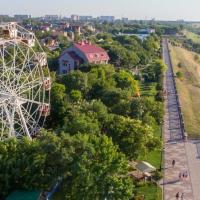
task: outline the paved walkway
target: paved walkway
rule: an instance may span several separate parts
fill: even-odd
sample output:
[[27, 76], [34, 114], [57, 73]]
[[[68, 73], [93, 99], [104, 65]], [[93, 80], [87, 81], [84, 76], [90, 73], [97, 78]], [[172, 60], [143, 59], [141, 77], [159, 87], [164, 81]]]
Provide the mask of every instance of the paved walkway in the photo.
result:
[[190, 171], [191, 180], [193, 189], [194, 200], [200, 200], [200, 141], [187, 141], [189, 142], [185, 143], [186, 152], [188, 160], [188, 164]]
[[[165, 39], [163, 42], [163, 56], [166, 63], [168, 67], [165, 78], [165, 88], [167, 92], [167, 98], [165, 104], [166, 108], [166, 112], [164, 122], [164, 182], [163, 180], [164, 188], [164, 200], [171, 200], [176, 199], [175, 197], [177, 192], [184, 193], [184, 200], [200, 200], [200, 195], [196, 198], [193, 197], [193, 189], [190, 174], [198, 173], [198, 171], [194, 171], [190, 172], [188, 162], [188, 154], [191, 155], [191, 152], [186, 151], [191, 148], [182, 140], [183, 136], [182, 132], [183, 132], [179, 113], [178, 102], [176, 94], [176, 90], [173, 78], [173, 73], [168, 50], [167, 46], [167, 42]], [[189, 176], [184, 180], [179, 180], [179, 173], [184, 173], [186, 170]], [[177, 160], [174, 169], [172, 166], [172, 159]]]

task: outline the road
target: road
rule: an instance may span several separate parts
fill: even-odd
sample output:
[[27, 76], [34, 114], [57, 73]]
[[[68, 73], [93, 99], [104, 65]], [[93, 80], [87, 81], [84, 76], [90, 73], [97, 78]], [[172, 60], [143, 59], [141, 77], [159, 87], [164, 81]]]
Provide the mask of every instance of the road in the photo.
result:
[[[176, 88], [173, 76], [173, 71], [167, 44], [167, 40], [163, 38], [163, 58], [168, 67], [165, 77], [164, 89], [165, 89], [167, 94], [165, 103], [165, 107], [164, 130], [163, 129], [164, 136], [164, 178], [163, 182], [164, 190], [164, 200], [171, 200], [175, 199], [176, 193], [180, 192], [180, 194], [184, 193], [184, 200], [200, 200], [200, 196], [194, 199], [193, 185], [191, 179], [191, 169], [193, 175], [194, 171], [189, 164], [188, 160], [188, 156], [195, 153], [195, 149], [192, 152], [188, 151], [189, 145], [194, 144], [192, 143], [184, 141], [183, 136], [184, 131], [182, 128], [181, 116], [179, 112], [179, 101], [177, 97]], [[188, 176], [186, 179], [182, 180], [179, 179], [179, 174], [186, 172], [187, 170]], [[176, 161], [175, 168], [172, 167], [172, 160]]]

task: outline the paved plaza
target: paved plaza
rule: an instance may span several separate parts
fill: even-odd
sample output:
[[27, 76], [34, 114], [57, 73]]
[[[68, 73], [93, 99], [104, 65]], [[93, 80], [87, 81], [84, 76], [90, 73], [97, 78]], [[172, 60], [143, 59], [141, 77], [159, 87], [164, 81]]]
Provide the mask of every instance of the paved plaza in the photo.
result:
[[[180, 118], [182, 117], [179, 113], [179, 105], [176, 94], [176, 90], [173, 78], [173, 72], [167, 45], [167, 40], [163, 39], [163, 54], [164, 60], [168, 67], [165, 78], [165, 88], [167, 96], [165, 101], [166, 111], [164, 121], [164, 178], [163, 182], [164, 194], [164, 200], [171, 200], [176, 199], [176, 193], [180, 191], [180, 194], [184, 193], [184, 200], [200, 200], [200, 141], [189, 141], [185, 142], [183, 138], [183, 132]], [[186, 178], [179, 178], [179, 174], [186, 172], [189, 176]], [[173, 169], [172, 162], [174, 159], [176, 162], [175, 166]]]

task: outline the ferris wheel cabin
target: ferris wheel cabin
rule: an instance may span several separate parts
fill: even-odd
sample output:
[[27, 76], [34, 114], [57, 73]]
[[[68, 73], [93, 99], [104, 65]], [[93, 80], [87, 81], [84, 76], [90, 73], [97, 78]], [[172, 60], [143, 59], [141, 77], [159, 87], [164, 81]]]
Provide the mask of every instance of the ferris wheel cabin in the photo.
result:
[[40, 109], [41, 116], [45, 117], [49, 116], [50, 112], [50, 105], [48, 104], [43, 104], [41, 105], [39, 111]]
[[15, 22], [11, 22], [9, 23], [4, 24], [0, 24], [0, 36], [3, 38], [8, 39], [12, 39], [17, 38], [17, 34], [18, 32], [17, 27], [17, 23]]
[[26, 30], [20, 26], [15, 22], [10, 22], [8, 23], [1, 23], [0, 26], [0, 37], [4, 38], [5, 39], [16, 39], [21, 41], [30, 47], [34, 47], [35, 45], [35, 37], [34, 33], [30, 32]]
[[28, 45], [28, 46], [33, 47], [35, 46], [35, 37], [33, 33], [22, 33], [20, 34], [21, 36], [21, 41]]
[[45, 78], [43, 82], [43, 87], [46, 91], [50, 91], [51, 89], [51, 82], [50, 78]]

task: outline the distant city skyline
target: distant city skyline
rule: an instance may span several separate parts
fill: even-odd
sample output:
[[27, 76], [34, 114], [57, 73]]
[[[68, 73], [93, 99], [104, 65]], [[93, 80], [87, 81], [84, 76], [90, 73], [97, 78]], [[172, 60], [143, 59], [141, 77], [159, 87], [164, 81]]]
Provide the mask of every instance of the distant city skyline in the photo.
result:
[[154, 18], [157, 20], [177, 20], [182, 19], [190, 21], [200, 21], [200, 14], [199, 10], [200, 6], [200, 1], [198, 0], [159, 0], [95, 0], [55, 0], [57, 1], [49, 0], [0, 0], [1, 5], [0, 8], [0, 14], [14, 15], [15, 14], [28, 14], [34, 17], [55, 14], [62, 16], [70, 16], [71, 14], [86, 15], [90, 15], [94, 17], [105, 15], [112, 15], [118, 18], [127, 17], [130, 19], [150, 19]]

